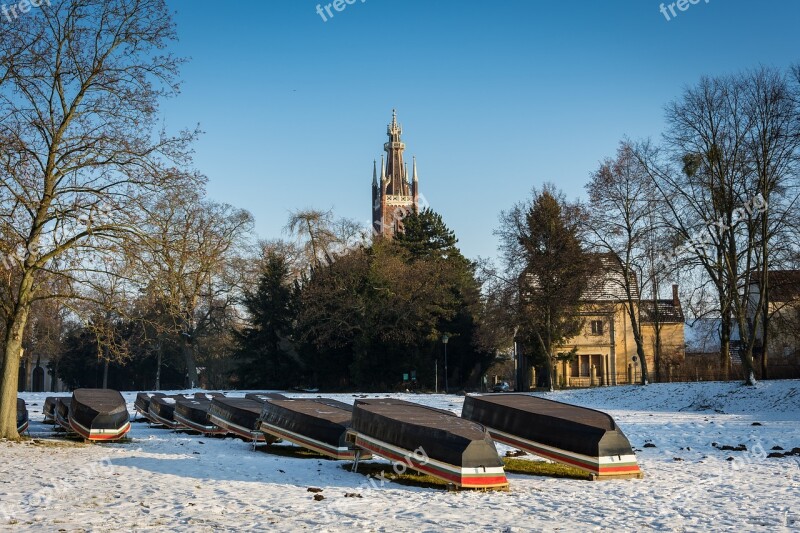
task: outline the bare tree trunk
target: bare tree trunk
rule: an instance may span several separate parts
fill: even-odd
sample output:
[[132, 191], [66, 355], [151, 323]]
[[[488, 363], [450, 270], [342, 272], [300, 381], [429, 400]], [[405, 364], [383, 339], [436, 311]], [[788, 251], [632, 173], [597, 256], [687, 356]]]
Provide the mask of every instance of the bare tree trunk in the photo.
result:
[[658, 304], [658, 297], [659, 293], [658, 288], [658, 282], [653, 275], [653, 310], [654, 352], [655, 379], [658, 383], [662, 382], [661, 341], [661, 319]]
[[191, 336], [184, 336], [184, 345], [183, 349], [185, 362], [187, 369], [186, 379], [187, 381], [186, 386], [191, 389], [197, 386], [198, 377], [195, 357], [193, 340]]
[[108, 386], [108, 381], [109, 363], [108, 359], [104, 359], [104, 364], [103, 379], [102, 388], [107, 390]]
[[629, 299], [628, 308], [636, 346], [637, 353], [641, 366], [641, 385], [648, 385], [649, 379], [648, 367], [644, 351], [643, 340], [640, 324], [636, 317], [635, 312]]
[[157, 348], [157, 368], [155, 386], [155, 391], [159, 391], [161, 387], [160, 379], [161, 377], [162, 355], [162, 350], [161, 343], [158, 343]]
[[[762, 263], [760, 271], [760, 302], [762, 306], [761, 367], [761, 379], [768, 379], [768, 349], [770, 314], [769, 303], [770, 288], [769, 283], [770, 248], [768, 243], [769, 233], [769, 220], [767, 213], [763, 213], [761, 220], [761, 258]], [[768, 197], [762, 193], [762, 197], [767, 198]]]
[[768, 300], [765, 298], [762, 322], [762, 340], [761, 369], [761, 379], [768, 379], [768, 347], [770, 318]]
[[722, 312], [722, 317], [720, 329], [720, 347], [721, 367], [724, 381], [730, 381], [730, 376], [731, 365], [730, 344], [731, 331], [730, 324], [730, 312]]
[[[19, 373], [19, 366], [22, 349], [23, 334], [26, 326], [29, 313], [29, 305], [25, 304], [16, 307], [12, 316], [7, 324], [2, 372], [0, 379], [0, 438], [15, 440], [19, 439], [16, 422], [16, 407]], [[30, 278], [26, 276], [23, 280], [23, 288], [25, 285], [25, 281]]]

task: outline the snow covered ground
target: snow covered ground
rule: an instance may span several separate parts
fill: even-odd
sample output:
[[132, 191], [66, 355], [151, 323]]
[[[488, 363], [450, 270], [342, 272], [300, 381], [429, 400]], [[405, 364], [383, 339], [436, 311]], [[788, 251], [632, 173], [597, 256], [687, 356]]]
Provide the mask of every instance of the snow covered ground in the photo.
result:
[[[545, 394], [550, 398], [604, 410], [613, 415], [635, 448], [645, 479], [591, 482], [509, 474], [509, 492], [450, 492], [377, 482], [343, 470], [339, 461], [289, 458], [252, 451], [251, 446], [234, 438], [204, 438], [134, 423], [129, 443], [85, 445], [51, 439], [50, 427], [40, 423], [44, 394], [26, 394], [35, 442], [16, 443], [0, 442], [0, 530], [95, 531], [241, 531], [246, 530], [311, 531], [555, 531], [636, 531], [649, 529], [665, 531], [800, 531], [800, 457], [766, 458], [776, 445], [786, 450], [800, 447], [800, 381], [763, 382], [754, 388], [732, 383], [666, 384], [577, 390]], [[398, 394], [393, 396], [461, 413], [462, 396]], [[308, 487], [322, 487], [325, 500], [315, 501]], [[718, 447], [745, 445], [748, 451], [722, 451]], [[329, 395], [351, 403], [356, 395]], [[132, 414], [135, 394], [125, 393]], [[363, 498], [344, 497], [355, 492]]]

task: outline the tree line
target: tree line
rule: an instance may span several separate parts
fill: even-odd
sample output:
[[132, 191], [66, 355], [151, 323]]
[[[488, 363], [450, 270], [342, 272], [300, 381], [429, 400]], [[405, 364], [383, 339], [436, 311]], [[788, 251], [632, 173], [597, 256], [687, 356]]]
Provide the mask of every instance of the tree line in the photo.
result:
[[[599, 253], [612, 258], [619, 276], [615, 277], [634, 335], [643, 384], [662, 375], [658, 306], [654, 304], [656, 332], [655, 369], [647, 368], [642, 330], [642, 303], [669, 293], [669, 285], [679, 283], [687, 316], [696, 319], [711, 317], [719, 322], [720, 369], [730, 377], [732, 353], [739, 355], [744, 383], [754, 384], [757, 372], [765, 378], [769, 376], [768, 344], [777, 310], [770, 308], [770, 271], [797, 269], [800, 262], [800, 66], [787, 69], [761, 67], [731, 75], [703, 78], [666, 106], [666, 130], [659, 141], [623, 139], [615, 155], [601, 162], [586, 184], [587, 202], [570, 202], [552, 184], [534, 190], [530, 198], [502, 214], [498, 232], [502, 263], [495, 271], [487, 290], [506, 327], [506, 337], [519, 338], [536, 361], [548, 371], [556, 358], [571, 354], [555, 354], [553, 349], [582, 331], [579, 297], [597, 272]], [[787, 332], [795, 328], [781, 316], [781, 328]]]

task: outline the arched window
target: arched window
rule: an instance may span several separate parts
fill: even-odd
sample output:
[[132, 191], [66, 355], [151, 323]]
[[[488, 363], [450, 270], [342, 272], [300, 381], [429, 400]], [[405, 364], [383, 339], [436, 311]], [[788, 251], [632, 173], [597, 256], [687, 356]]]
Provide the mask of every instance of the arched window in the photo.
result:
[[32, 392], [44, 392], [44, 370], [41, 366], [37, 366], [33, 371], [32, 378]]

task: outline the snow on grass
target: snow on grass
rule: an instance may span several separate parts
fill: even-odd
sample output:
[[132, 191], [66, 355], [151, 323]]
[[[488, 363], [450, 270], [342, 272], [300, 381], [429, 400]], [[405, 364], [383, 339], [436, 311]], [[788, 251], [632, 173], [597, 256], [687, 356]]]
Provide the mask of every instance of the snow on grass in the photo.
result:
[[[22, 394], [29, 406], [33, 440], [21, 443], [0, 442], [0, 530], [242, 531], [272, 529], [283, 531], [460, 531], [645, 530], [680, 531], [735, 530], [791, 531], [800, 529], [800, 457], [766, 458], [774, 446], [789, 450], [800, 447], [800, 381], [776, 381], [745, 388], [737, 383], [656, 384], [645, 387], [611, 387], [546, 393], [542, 396], [610, 412], [632, 443], [645, 476], [643, 480], [589, 481], [509, 473], [509, 492], [449, 492], [433, 488], [408, 486], [347, 472], [339, 461], [287, 453], [279, 455], [253, 450], [251, 445], [238, 439], [201, 437], [134, 423], [129, 443], [86, 445], [52, 439], [51, 427], [40, 423], [45, 394]], [[463, 396], [391, 394], [396, 397], [460, 413]], [[355, 398], [388, 396], [339, 394], [327, 396], [351, 403]], [[720, 447], [745, 445], [747, 451], [722, 451]], [[124, 393], [132, 413], [136, 393]], [[318, 493], [307, 492], [311, 486], [323, 489]], [[315, 502], [314, 494], [322, 494], [325, 499]], [[498, 445], [501, 455], [509, 449]]]

